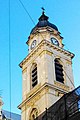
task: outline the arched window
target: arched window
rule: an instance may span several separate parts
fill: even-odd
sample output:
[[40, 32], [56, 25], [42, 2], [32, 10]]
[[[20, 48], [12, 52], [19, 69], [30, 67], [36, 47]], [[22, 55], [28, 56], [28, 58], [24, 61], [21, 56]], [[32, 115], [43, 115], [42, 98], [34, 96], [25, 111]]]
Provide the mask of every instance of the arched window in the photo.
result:
[[63, 75], [64, 77], [63, 70], [63, 66], [61, 64], [59, 59], [57, 57], [55, 60], [55, 71], [56, 77], [56, 81], [58, 81], [62, 83], [64, 83], [64, 78]]
[[36, 86], [38, 82], [37, 77], [37, 64], [35, 62], [32, 66], [31, 73], [31, 80], [32, 88]]
[[36, 120], [36, 119], [38, 116], [38, 110], [35, 108], [33, 108], [30, 114], [30, 119], [28, 120]]

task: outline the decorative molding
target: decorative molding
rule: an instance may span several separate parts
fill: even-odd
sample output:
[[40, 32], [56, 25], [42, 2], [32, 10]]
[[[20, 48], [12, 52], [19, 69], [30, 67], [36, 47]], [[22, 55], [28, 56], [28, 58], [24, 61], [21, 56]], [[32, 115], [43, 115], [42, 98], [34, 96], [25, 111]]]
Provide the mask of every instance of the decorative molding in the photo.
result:
[[47, 91], [48, 93], [48, 85], [46, 83], [41, 86], [41, 84], [38, 85], [31, 90], [31, 92], [26, 95], [26, 98], [18, 107], [20, 110], [22, 107], [23, 106], [26, 104], [27, 104], [27, 107], [34, 105], [32, 104], [34, 103], [40, 99], [42, 95], [43, 96]]
[[64, 95], [61, 91], [57, 90], [55, 92], [55, 96], [62, 97]]
[[67, 60], [66, 64], [72, 65], [72, 62]]
[[71, 57], [72, 59], [74, 56], [74, 54], [68, 51], [64, 50], [64, 49], [52, 44], [48, 41], [47, 40], [43, 40], [34, 48], [35, 49], [28, 54], [28, 55], [19, 65], [22, 69], [24, 63], [25, 64], [27, 62], [29, 61], [27, 60], [31, 60], [30, 59], [33, 55], [37, 55], [35, 54], [36, 52], [38, 56], [43, 50], [45, 50], [49, 51], [48, 53], [52, 52], [51, 51], [47, 50], [47, 46], [56, 50], [60, 52], [61, 54], [63, 51], [64, 54]]
[[22, 70], [22, 74], [23, 73], [27, 72], [27, 67], [26, 67]]
[[36, 94], [36, 90], [37, 92], [39, 88], [40, 90], [41, 84], [36, 85], [32, 90], [31, 88], [30, 92], [26, 95], [26, 99], [27, 98], [31, 97], [35, 92]]
[[24, 106], [25, 106], [26, 103], [27, 107], [27, 108], [33, 106], [36, 102], [37, 101], [44, 95], [47, 93], [47, 94], [51, 94], [49, 93], [49, 89], [54, 89], [55, 91], [59, 91], [59, 93], [64, 93], [62, 94], [69, 92], [69, 87], [56, 81], [54, 81], [54, 85], [48, 83], [44, 83], [41, 87], [41, 85], [37, 86], [31, 90], [31, 92], [26, 95], [26, 99], [17, 107], [20, 109]]
[[69, 91], [69, 87], [64, 84], [57, 81], [54, 81], [54, 85], [58, 88], [62, 89], [68, 92]]
[[40, 56], [45, 55], [43, 54], [47, 54], [51, 56], [52, 56], [53, 53], [47, 50], [43, 50], [40, 54]]

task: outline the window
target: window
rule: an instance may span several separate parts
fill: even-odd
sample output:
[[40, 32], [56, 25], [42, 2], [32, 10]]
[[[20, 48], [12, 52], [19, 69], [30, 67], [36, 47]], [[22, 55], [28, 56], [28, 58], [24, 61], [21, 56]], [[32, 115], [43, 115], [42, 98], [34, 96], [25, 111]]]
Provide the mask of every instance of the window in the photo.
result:
[[64, 83], [64, 80], [63, 75], [64, 77], [63, 71], [63, 67], [60, 63], [60, 60], [59, 59], [55, 59], [55, 71], [56, 77], [56, 81], [58, 81], [62, 83]]
[[38, 116], [38, 112], [36, 108], [33, 108], [30, 115], [30, 119], [28, 120], [36, 120], [36, 119]]
[[37, 79], [37, 64], [35, 64], [37, 63], [33, 64], [31, 74], [31, 76], [32, 88], [36, 86], [38, 82]]

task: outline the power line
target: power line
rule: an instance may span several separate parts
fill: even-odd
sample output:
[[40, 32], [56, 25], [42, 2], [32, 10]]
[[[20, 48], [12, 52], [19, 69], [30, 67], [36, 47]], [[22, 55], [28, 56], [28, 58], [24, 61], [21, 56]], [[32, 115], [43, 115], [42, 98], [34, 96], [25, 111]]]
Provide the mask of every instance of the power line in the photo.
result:
[[27, 14], [28, 14], [29, 17], [35, 26], [35, 23], [28, 11], [21, 0], [19, 0], [19, 1]]
[[[64, 72], [70, 81], [73, 86], [74, 87], [75, 87], [69, 76], [67, 74], [65, 70], [64, 71]], [[53, 52], [51, 49], [50, 50]]]
[[64, 72], [70, 81], [73, 86], [74, 87], [75, 87], [73, 83], [70, 78], [65, 71], [64, 69]]
[[11, 24], [10, 21], [11, 23], [10, 17], [10, 13], [11, 15], [10, 10], [10, 0], [9, 1], [9, 92], [10, 98], [9, 96], [10, 102], [10, 119], [11, 117]]
[[[35, 23], [33, 19], [30, 14], [21, 0], [19, 0], [19, 1], [27, 14], [34, 25], [35, 25]], [[40, 34], [44, 40], [44, 38], [43, 35], [40, 33]], [[43, 9], [45, 10], [44, 7]]]

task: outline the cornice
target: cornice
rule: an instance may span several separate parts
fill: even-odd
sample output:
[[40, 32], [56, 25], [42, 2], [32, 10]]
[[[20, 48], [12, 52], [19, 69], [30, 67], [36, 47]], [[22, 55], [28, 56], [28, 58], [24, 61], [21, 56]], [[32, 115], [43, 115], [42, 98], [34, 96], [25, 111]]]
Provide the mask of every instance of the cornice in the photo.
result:
[[46, 83], [41, 86], [41, 84], [39, 84], [32, 89], [26, 96], [26, 98], [18, 107], [20, 110], [22, 106], [26, 103], [30, 102], [32, 98], [33, 98], [38, 94], [40, 97], [40, 94], [37, 93], [40, 93], [47, 87], [47, 84]]
[[[25, 57], [23, 61], [18, 65], [22, 68], [23, 64], [25, 64], [25, 62], [31, 58], [36, 52], [40, 52], [43, 50], [47, 50], [46, 46], [47, 46], [54, 49], [55, 50], [59, 51], [61, 54], [63, 51], [64, 54], [71, 57], [71, 60], [74, 56], [74, 54], [62, 48], [52, 44], [48, 41], [46, 40], [42, 40], [32, 51], [28, 54], [29, 55]], [[43, 47], [43, 48], [40, 47], [44, 46]], [[49, 50], [49, 52], [50, 52], [50, 51]], [[40, 54], [41, 53], [39, 53], [39, 54]]]
[[54, 81], [54, 84], [57, 88], [62, 89], [67, 92], [69, 92], [69, 87], [66, 85], [57, 81]]
[[43, 33], [45, 32], [49, 32], [49, 33], [54, 35], [60, 37], [60, 39], [64, 39], [63, 38], [60, 34], [62, 34], [58, 31], [57, 31], [51, 27], [49, 26], [44, 27], [36, 28], [34, 33], [30, 34], [30, 37], [29, 35], [27, 42], [25, 43], [29, 45], [29, 41], [35, 36], [39, 34], [42, 36]]
[[[39, 84], [34, 88], [26, 95], [26, 99], [18, 106], [19, 109], [21, 109], [26, 103], [28, 104], [30, 103], [30, 105], [34, 104], [35, 102], [34, 103], [32, 102], [34, 97], [36, 99], [36, 101], [41, 98], [41, 96], [45, 94], [48, 93], [49, 89], [54, 89], [54, 90], [61, 91], [62, 93], [68, 93], [69, 92], [69, 87], [63, 84], [63, 85], [61, 85], [61, 83], [55, 83], [54, 85], [48, 83], [45, 83], [41, 86], [41, 84]], [[57, 84], [59, 85], [57, 86]], [[60, 87], [60, 86], [62, 86]], [[62, 88], [61, 88], [62, 87]], [[30, 102], [31, 102], [31, 103]]]

